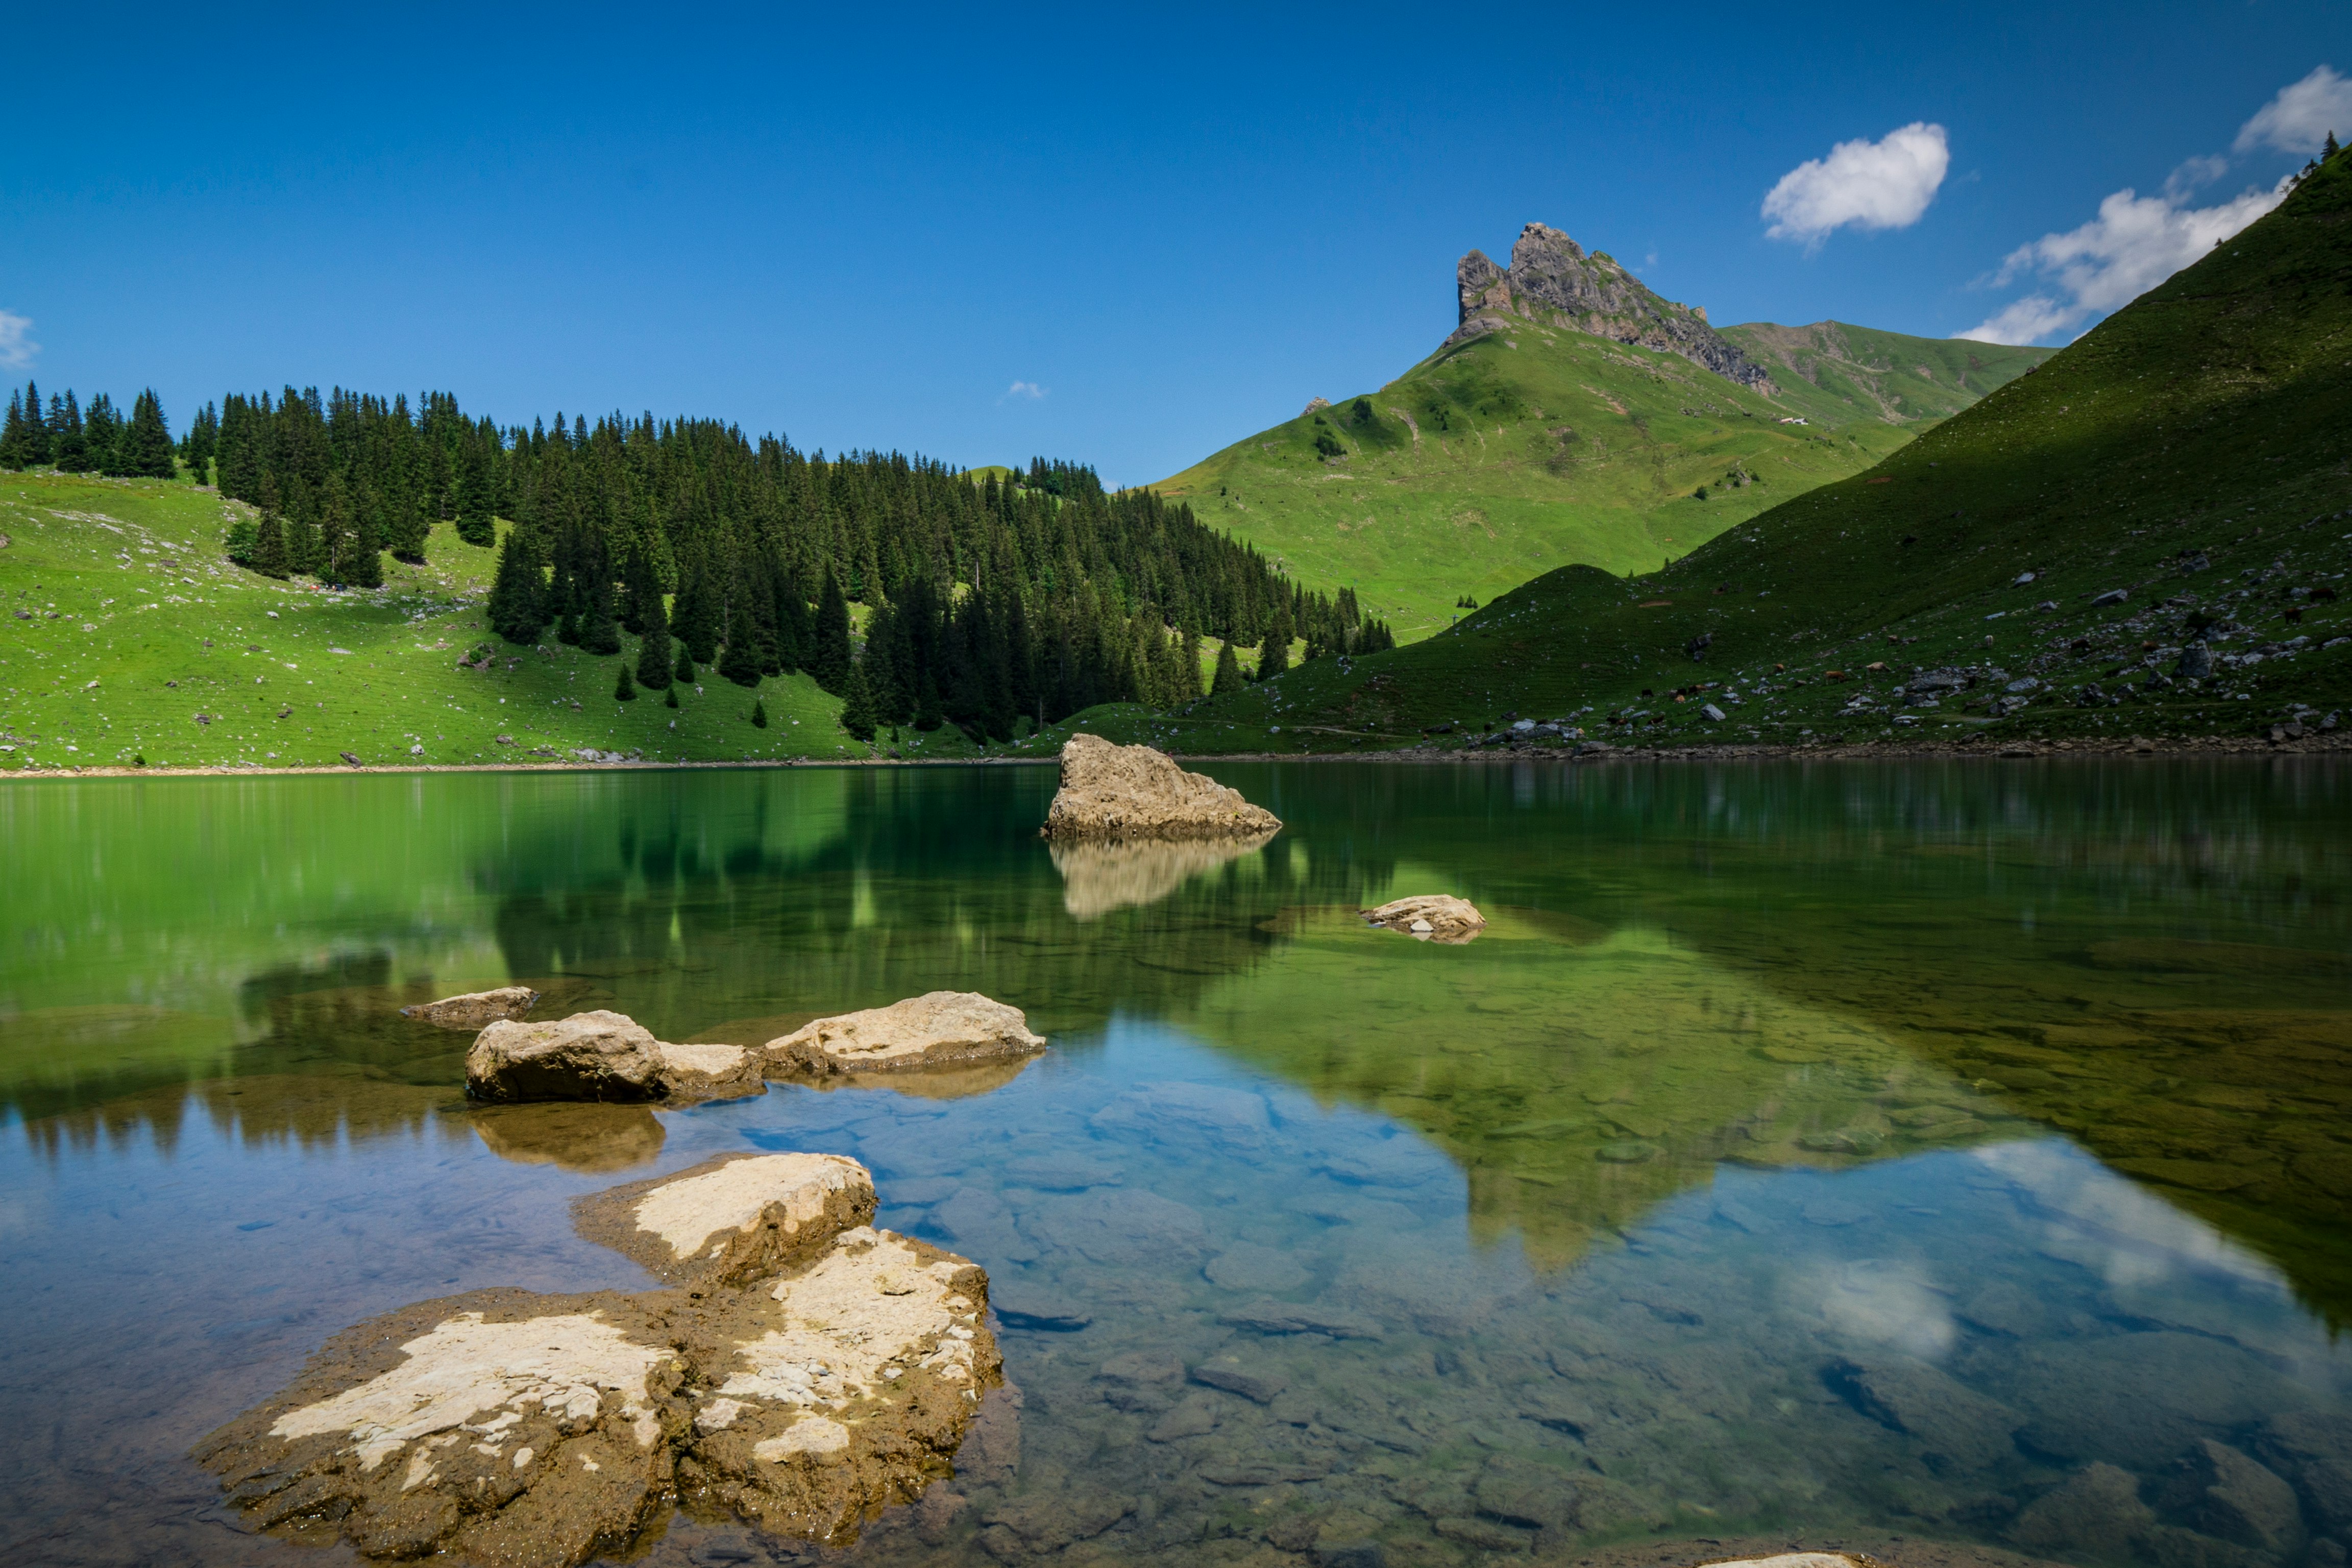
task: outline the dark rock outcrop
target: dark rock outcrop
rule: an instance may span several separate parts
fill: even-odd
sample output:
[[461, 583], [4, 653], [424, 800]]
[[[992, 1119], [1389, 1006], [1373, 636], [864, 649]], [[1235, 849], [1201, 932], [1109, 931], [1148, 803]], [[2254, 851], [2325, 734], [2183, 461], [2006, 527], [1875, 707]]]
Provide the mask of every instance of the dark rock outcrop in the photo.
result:
[[1671, 353], [1742, 385], [1768, 395], [1777, 390], [1766, 371], [1713, 329], [1702, 310], [1663, 300], [1604, 253], [1587, 253], [1567, 234], [1539, 223], [1529, 223], [1515, 244], [1507, 271], [1476, 249], [1470, 251], [1457, 265], [1459, 326], [1446, 341], [1448, 346], [1509, 326], [1515, 318], [1544, 322], [1621, 342]]

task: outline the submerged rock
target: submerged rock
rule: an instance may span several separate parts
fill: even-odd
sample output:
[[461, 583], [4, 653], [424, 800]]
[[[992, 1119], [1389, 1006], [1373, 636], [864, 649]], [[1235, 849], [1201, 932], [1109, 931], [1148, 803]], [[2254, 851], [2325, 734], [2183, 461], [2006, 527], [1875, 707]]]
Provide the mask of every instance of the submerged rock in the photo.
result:
[[1201, 838], [1269, 835], [1281, 827], [1280, 819], [1206, 776], [1184, 771], [1164, 753], [1146, 745], [1120, 746], [1095, 735], [1073, 735], [1061, 752], [1061, 785], [1042, 831], [1047, 838]]
[[676, 1174], [635, 1183], [574, 1200], [574, 1223], [583, 1236], [631, 1257], [667, 1282], [739, 1284], [801, 1259], [841, 1232], [870, 1222], [877, 1202], [870, 1176], [862, 1165], [843, 1156], [814, 1153], [726, 1154]]
[[761, 1052], [769, 1070], [824, 1077], [847, 1073], [866, 1074], [948, 1068], [1026, 1057], [1045, 1048], [1046, 1039], [1029, 1031], [1022, 1011], [978, 994], [938, 991], [877, 1008], [814, 1021], [790, 1035], [770, 1041]]
[[722, 1045], [676, 1045], [661, 1042], [625, 1015], [597, 1009], [542, 1023], [494, 1022], [481, 1031], [467, 1057], [467, 1092], [476, 1099], [496, 1102], [554, 1100], [686, 1101], [739, 1097], [764, 1091], [758, 1056], [740, 1047]]
[[442, 998], [433, 1002], [404, 1006], [400, 1010], [404, 1016], [444, 1027], [478, 1029], [495, 1020], [521, 1020], [540, 998], [540, 993], [526, 986], [511, 986]]
[[563, 1297], [500, 1289], [405, 1308], [336, 1336], [284, 1393], [208, 1436], [194, 1450], [255, 1529], [324, 1543], [339, 1537], [368, 1558], [438, 1555], [505, 1568], [562, 1568], [624, 1550], [677, 1490], [700, 1492], [772, 1533], [845, 1544], [883, 1507], [913, 1501], [942, 1478], [1002, 1366], [987, 1321], [987, 1277], [970, 1261], [863, 1223], [874, 1205], [867, 1172], [837, 1155], [788, 1154], [728, 1159], [590, 1198], [579, 1206], [583, 1231], [695, 1288]]
[[1360, 912], [1369, 922], [1425, 940], [1457, 945], [1474, 940], [1487, 923], [1482, 913], [1467, 900], [1447, 895], [1427, 895], [1404, 898]]

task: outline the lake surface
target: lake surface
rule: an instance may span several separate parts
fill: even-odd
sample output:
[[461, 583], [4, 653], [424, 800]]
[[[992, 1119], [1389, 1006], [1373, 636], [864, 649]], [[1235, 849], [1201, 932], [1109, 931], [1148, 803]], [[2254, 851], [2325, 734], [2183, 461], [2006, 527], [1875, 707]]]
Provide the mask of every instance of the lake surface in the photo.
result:
[[[832, 1150], [872, 1167], [886, 1224], [975, 1258], [992, 1277], [1009, 1384], [947, 1499], [877, 1521], [851, 1562], [1441, 1564], [1752, 1540], [2001, 1545], [2043, 1558], [2173, 1564], [2342, 1563], [2352, 1523], [2352, 769], [2309, 761], [1668, 767], [1236, 765], [1213, 769], [1289, 825], [1259, 850], [1055, 853], [1034, 836], [1055, 781], [1048, 769], [99, 780], [0, 788], [0, 1471], [13, 1479], [0, 1562], [316, 1564], [337, 1556], [236, 1532], [188, 1445], [284, 1384], [329, 1334], [404, 1303], [485, 1287], [650, 1289], [635, 1265], [572, 1234], [571, 1198], [738, 1149]], [[1020, 1005], [1055, 1048], [1026, 1068], [898, 1090], [793, 1089], [680, 1113], [617, 1107], [469, 1109], [459, 1091], [467, 1036], [407, 1024], [398, 1004], [512, 981], [546, 991], [540, 1016], [610, 1006], [671, 1039], [759, 1042], [816, 1016], [950, 987]], [[1358, 905], [1427, 890], [1469, 896], [1493, 921], [1476, 942], [1447, 948], [1365, 928]], [[677, 1514], [639, 1552], [652, 1563], [767, 1562], [770, 1546], [730, 1521]]]

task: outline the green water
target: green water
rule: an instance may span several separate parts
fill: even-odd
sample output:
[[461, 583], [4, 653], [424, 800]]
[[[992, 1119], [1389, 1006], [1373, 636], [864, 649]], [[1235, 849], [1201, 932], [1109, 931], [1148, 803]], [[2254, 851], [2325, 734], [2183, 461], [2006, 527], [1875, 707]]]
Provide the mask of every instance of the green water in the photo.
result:
[[[2352, 1531], [2352, 1361], [2336, 1339], [2351, 1309], [2352, 774], [2330, 765], [2147, 762], [1632, 769], [1229, 766], [1214, 770], [1289, 824], [1263, 849], [1053, 854], [1034, 835], [1054, 782], [1043, 769], [47, 782], [0, 789], [0, 1467], [17, 1479], [0, 1561], [320, 1562], [223, 1523], [187, 1444], [283, 1384], [328, 1334], [408, 1301], [498, 1284], [564, 1291], [651, 1282], [569, 1229], [570, 1197], [740, 1147], [835, 1149], [874, 1168], [887, 1223], [975, 1257], [995, 1281], [1011, 1394], [952, 1488], [966, 1505], [884, 1517], [852, 1554], [879, 1562], [1438, 1563], [1755, 1540], [1990, 1543], [2086, 1563], [2335, 1563]], [[612, 1006], [672, 1039], [764, 1040], [808, 1018], [938, 988], [978, 989], [1024, 1007], [1057, 1048], [1035, 1065], [929, 1094], [792, 1089], [688, 1112], [577, 1107], [469, 1110], [456, 1090], [466, 1038], [400, 1020], [398, 1004], [512, 980], [548, 993], [541, 1013]], [[1429, 946], [1361, 926], [1356, 906], [1424, 890], [1469, 896], [1493, 921], [1469, 946]], [[679, 1514], [642, 1551], [651, 1563], [765, 1561], [769, 1548], [729, 1521]], [[1266, 1331], [1269, 1298], [1355, 1326], [1342, 1335]], [[1182, 1379], [1210, 1363], [1243, 1369], [1257, 1398]]]

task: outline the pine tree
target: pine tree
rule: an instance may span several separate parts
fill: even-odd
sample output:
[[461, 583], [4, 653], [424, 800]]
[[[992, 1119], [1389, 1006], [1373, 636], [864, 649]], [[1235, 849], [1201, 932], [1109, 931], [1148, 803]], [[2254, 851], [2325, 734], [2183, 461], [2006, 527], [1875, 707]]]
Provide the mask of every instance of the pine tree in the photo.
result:
[[690, 651], [683, 642], [675, 644], [677, 658], [675, 679], [677, 684], [693, 685], [696, 680], [696, 671]]
[[937, 731], [944, 721], [942, 702], [938, 685], [930, 670], [927, 667], [920, 674], [916, 695], [915, 729], [926, 733]]
[[1221, 647], [1216, 661], [1211, 689], [1212, 696], [1221, 696], [1241, 689], [1244, 682], [1242, 669], [1232, 641], [1225, 641]]
[[256, 543], [250, 565], [252, 571], [281, 580], [289, 574], [285, 532], [282, 521], [274, 511], [263, 510], [257, 526]]
[[619, 664], [614, 692], [615, 700], [625, 703], [635, 700], [638, 694], [636, 687], [633, 681], [628, 662], [623, 659]]
[[61, 397], [52, 396], [48, 423], [51, 463], [62, 473], [82, 473], [89, 470], [83, 417], [69, 388]]
[[461, 444], [455, 481], [456, 528], [460, 540], [481, 548], [495, 543], [495, 524], [490, 505], [488, 459], [478, 439], [466, 439]]
[[50, 457], [50, 446], [42, 401], [36, 382], [28, 380], [25, 399], [25, 440], [24, 452], [26, 467], [37, 467], [48, 463]]
[[613, 591], [604, 573], [599, 569], [592, 582], [585, 586], [587, 607], [582, 617], [580, 645], [585, 652], [596, 657], [608, 657], [622, 651], [620, 633], [613, 613]]
[[1173, 700], [1174, 706], [1187, 704], [1202, 696], [1201, 666], [1201, 641], [1199, 632], [1188, 626], [1181, 633], [1178, 679]]
[[674, 635], [682, 643], [693, 664], [709, 665], [715, 659], [720, 637], [721, 608], [703, 563], [698, 559], [687, 570], [676, 602], [673, 621]]
[[83, 414], [83, 453], [88, 469], [111, 477], [131, 477], [124, 461], [123, 432], [109, 395], [101, 394], [94, 397]]
[[751, 717], [752, 726], [763, 729], [769, 726], [769, 719], [764, 705], [763, 700], [756, 700]]
[[648, 689], [671, 687], [676, 666], [665, 612], [657, 588], [642, 601], [640, 613], [644, 626], [636, 670], [636, 679]]
[[172, 440], [158, 396], [152, 387], [143, 390], [135, 400], [130, 422], [121, 434], [121, 470], [131, 477], [170, 479], [175, 476]]
[[26, 440], [21, 395], [12, 389], [4, 426], [0, 426], [0, 470], [21, 471], [29, 462]]
[[375, 588], [383, 584], [381, 553], [373, 519], [357, 506], [341, 473], [330, 474], [323, 529], [330, 557], [328, 568], [335, 582], [352, 588]]
[[674, 710], [677, 709], [680, 705], [677, 694], [677, 689], [675, 685], [671, 685], [665, 690], [665, 706]]
[[852, 661], [850, 621], [846, 600], [834, 574], [828, 566], [823, 581], [814, 632], [814, 643], [807, 668], [821, 689], [835, 696], [842, 695]]
[[856, 739], [869, 743], [873, 741], [877, 726], [871, 696], [861, 662], [853, 661], [845, 681], [845, 705], [840, 721], [844, 728]]
[[1294, 632], [1286, 605], [1279, 605], [1262, 646], [1255, 677], [1262, 681], [1279, 676], [1289, 668], [1289, 646]]
[[507, 641], [522, 646], [535, 645], [547, 622], [540, 563], [528, 533], [520, 528], [509, 531], [501, 545], [497, 571], [488, 603], [487, 618], [491, 628]]
[[756, 688], [763, 676], [750, 621], [747, 616], [740, 617], [731, 629], [733, 634], [723, 647], [717, 668], [721, 677], [746, 688]]

